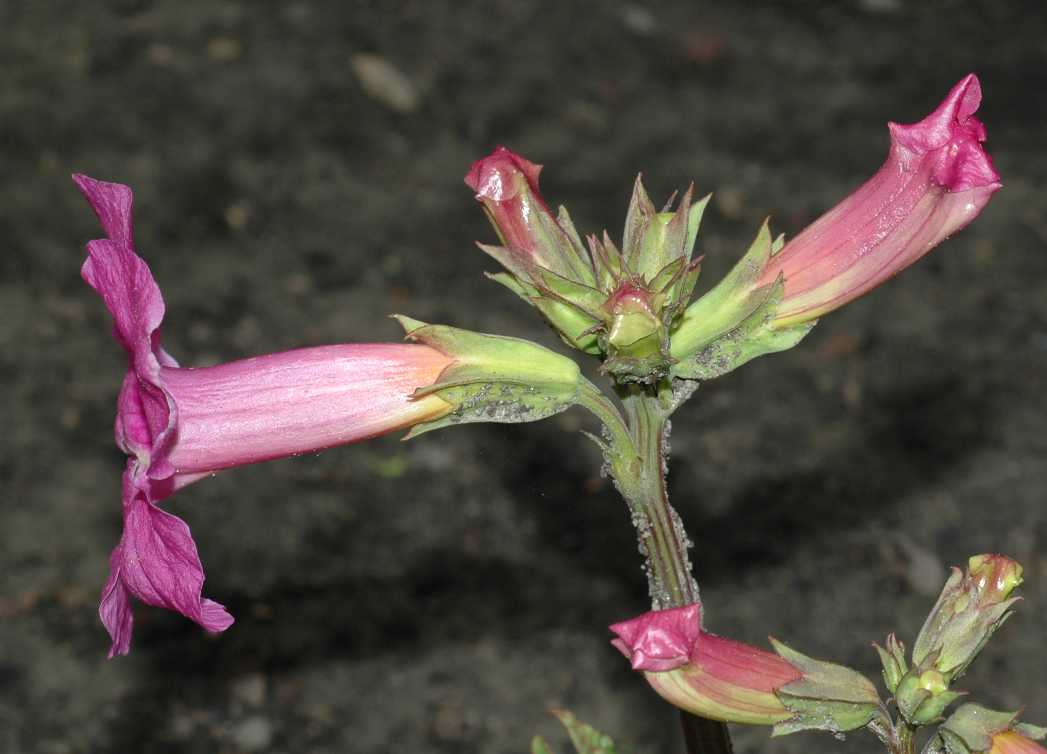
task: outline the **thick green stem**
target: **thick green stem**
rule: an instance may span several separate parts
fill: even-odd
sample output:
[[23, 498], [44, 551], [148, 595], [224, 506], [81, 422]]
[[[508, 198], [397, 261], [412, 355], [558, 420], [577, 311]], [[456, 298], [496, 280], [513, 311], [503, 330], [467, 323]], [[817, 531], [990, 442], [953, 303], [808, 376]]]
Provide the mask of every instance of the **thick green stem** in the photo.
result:
[[694, 603], [699, 600], [698, 588], [692, 574], [688, 553], [690, 543], [677, 513], [670, 505], [667, 492], [668, 422], [669, 408], [659, 396], [636, 386], [622, 397], [640, 466], [632, 479], [619, 481], [620, 489], [631, 509], [639, 530], [641, 545], [646, 551], [650, 595], [653, 609], [665, 609]]
[[[664, 385], [658, 390], [629, 385], [621, 396], [628, 421], [624, 420], [610, 400], [593, 385], [585, 383], [581, 403], [604, 422], [604, 435], [601, 441], [611, 476], [630, 509], [637, 531], [640, 551], [644, 555], [652, 610], [684, 606], [699, 601], [698, 587], [692, 573], [688, 552], [691, 545], [679, 517], [669, 502], [666, 484], [668, 451], [669, 418], [673, 405], [670, 386]], [[726, 724], [698, 717], [680, 710], [687, 751], [691, 754], [731, 754], [732, 748]]]

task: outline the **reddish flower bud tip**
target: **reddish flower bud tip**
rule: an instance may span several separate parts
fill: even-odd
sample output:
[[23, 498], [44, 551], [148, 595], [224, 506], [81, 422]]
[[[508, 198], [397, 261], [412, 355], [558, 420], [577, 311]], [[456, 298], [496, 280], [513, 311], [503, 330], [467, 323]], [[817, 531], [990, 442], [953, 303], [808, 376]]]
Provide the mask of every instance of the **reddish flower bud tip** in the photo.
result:
[[520, 189], [519, 183], [513, 178], [521, 174], [526, 180], [532, 192], [537, 195], [539, 174], [543, 166], [535, 164], [516, 154], [504, 146], [498, 146], [490, 155], [474, 162], [465, 177], [465, 182], [480, 200], [486, 199], [498, 202], [511, 199], [517, 195]]
[[893, 147], [909, 152], [913, 159], [920, 159], [924, 154], [947, 147], [938, 157], [938, 162], [932, 174], [933, 179], [946, 190], [954, 192], [983, 187], [999, 188], [999, 176], [994, 169], [990, 157], [979, 145], [987, 139], [986, 129], [980, 120], [974, 117], [981, 101], [981, 87], [977, 76], [972, 73], [956, 84], [941, 104], [929, 115], [915, 124], [905, 125], [889, 123]]
[[783, 658], [749, 645], [707, 633], [701, 628], [701, 607], [698, 603], [678, 608], [650, 612], [610, 627], [617, 637], [611, 642], [631, 663], [634, 669], [642, 671], [654, 690], [673, 705], [708, 718], [731, 722], [771, 725], [783, 722], [793, 716], [775, 694], [778, 689], [801, 678], [803, 673]]
[[691, 653], [701, 633], [701, 605], [696, 603], [680, 608], [648, 612], [636, 618], [612, 625], [609, 629], [619, 637], [611, 642], [629, 660], [633, 670], [666, 671], [688, 664]]

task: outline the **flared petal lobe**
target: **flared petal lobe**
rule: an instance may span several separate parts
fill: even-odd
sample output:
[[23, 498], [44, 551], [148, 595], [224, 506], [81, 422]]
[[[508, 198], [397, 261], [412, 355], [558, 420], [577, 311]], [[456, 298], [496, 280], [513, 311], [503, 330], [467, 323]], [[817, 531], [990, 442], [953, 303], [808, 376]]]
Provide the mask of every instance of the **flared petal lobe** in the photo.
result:
[[779, 656], [748, 645], [708, 633], [701, 629], [701, 605], [693, 604], [684, 607], [650, 612], [631, 620], [610, 626], [617, 638], [611, 643], [630, 660], [634, 669], [644, 671], [645, 677], [655, 691], [673, 705], [708, 718], [729, 722], [770, 725], [788, 720], [793, 715], [774, 694], [777, 689], [801, 678], [801, 672]]
[[769, 261], [757, 285], [771, 284], [782, 274], [785, 285], [784, 297], [774, 321], [777, 328], [812, 320], [855, 299], [917, 261], [939, 243], [974, 220], [1001, 184], [983, 145], [987, 131], [974, 114], [982, 100], [979, 79], [972, 74], [960, 81], [936, 110], [920, 122], [910, 125], [889, 124], [891, 143], [887, 161], [870, 180], [789, 242]]
[[135, 459], [129, 459], [123, 479], [124, 528], [120, 541], [110, 556], [110, 576], [103, 589], [99, 612], [103, 623], [113, 640], [108, 657], [125, 654], [129, 651], [133, 624], [130, 596], [150, 605], [175, 610], [211, 632], [223, 631], [233, 623], [233, 617], [219, 603], [201, 597], [204, 575], [202, 565], [188, 526], [179, 518], [160, 509], [152, 500], [151, 481], [141, 476]]
[[159, 330], [165, 312], [163, 297], [145, 261], [135, 251], [132, 236], [132, 194], [128, 187], [77, 175], [73, 178], [100, 220], [107, 238], [89, 241], [82, 276], [100, 294], [112, 316], [114, 336], [127, 353], [128, 366], [118, 398], [115, 441], [130, 456], [123, 480], [123, 534], [110, 559], [111, 572], [102, 594], [99, 614], [113, 641], [109, 656], [128, 653], [133, 625], [130, 598], [179, 612], [211, 632], [225, 630], [234, 620], [220, 604], [202, 597], [203, 569], [187, 524], [156, 505], [188, 482], [233, 466], [313, 451], [363, 439], [443, 416], [452, 407], [436, 395], [414, 399], [414, 390], [430, 386], [454, 360], [429, 346], [410, 344], [362, 344], [319, 347], [268, 355], [203, 369], [184, 369], [159, 346]]
[[82, 278], [99, 293], [112, 317], [114, 336], [128, 354], [129, 369], [119, 395], [116, 428], [117, 444], [126, 452], [139, 458], [149, 473], [162, 477], [171, 473], [163, 454], [176, 421], [175, 407], [163, 388], [158, 374], [162, 366], [177, 366], [176, 362], [159, 346], [159, 329], [166, 311], [163, 298], [147, 264], [135, 251], [132, 238], [132, 193], [128, 186], [100, 181], [81, 175], [73, 175], [74, 181], [98, 217], [108, 238], [90, 241], [87, 245], [88, 256], [81, 269]]

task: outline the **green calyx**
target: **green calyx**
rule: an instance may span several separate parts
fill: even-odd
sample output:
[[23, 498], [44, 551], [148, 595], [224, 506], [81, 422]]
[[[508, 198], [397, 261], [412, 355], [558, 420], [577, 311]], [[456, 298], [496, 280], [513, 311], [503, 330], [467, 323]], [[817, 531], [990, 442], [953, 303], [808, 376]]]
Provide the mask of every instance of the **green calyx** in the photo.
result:
[[817, 322], [811, 322], [779, 329], [772, 324], [784, 293], [784, 282], [780, 277], [772, 283], [758, 285], [761, 275], [772, 255], [782, 247], [782, 239], [772, 240], [766, 221], [746, 254], [720, 283], [689, 306], [671, 332], [671, 355], [677, 362], [672, 371], [673, 377], [704, 380], [723, 375], [759, 356], [788, 349], [800, 342]]
[[950, 690], [951, 677], [932, 668], [922, 671], [918, 668], [913, 668], [902, 677], [895, 690], [895, 701], [902, 716], [912, 725], [923, 726], [939, 721], [947, 707], [965, 695], [965, 692]]
[[879, 712], [881, 704], [874, 685], [858, 672], [843, 666], [811, 658], [772, 638], [771, 643], [778, 654], [802, 673], [802, 677], [775, 690], [776, 696], [793, 715], [790, 719], [775, 725], [772, 736], [780, 736], [803, 730], [824, 730], [836, 733], [850, 731], [867, 725]]
[[478, 333], [453, 327], [427, 324], [401, 315], [393, 315], [405, 330], [407, 339], [423, 343], [454, 359], [433, 384], [417, 391], [416, 395], [436, 395], [454, 407], [446, 416], [413, 426], [408, 438], [449, 425], [470, 422], [518, 423], [540, 420], [561, 412], [576, 402], [584, 379], [574, 361], [532, 342], [514, 338]]
[[968, 703], [960, 706], [938, 729], [936, 737], [929, 743], [928, 750], [933, 754], [979, 754], [990, 751], [993, 747], [993, 737], [998, 734], [1013, 731], [1033, 740], [1042, 740], [1047, 734], [1047, 728], [1017, 721], [1019, 712], [993, 710], [974, 703]]
[[541, 249], [555, 247], [559, 253], [538, 255], [518, 249], [481, 245], [482, 249], [505, 267], [507, 271], [489, 276], [538, 309], [568, 345], [603, 360], [602, 370], [622, 382], [653, 383], [668, 376], [676, 360], [670, 353], [670, 333], [690, 299], [699, 275], [699, 263], [690, 259], [708, 196], [693, 204], [691, 188], [683, 195], [675, 211], [656, 211], [638, 177], [627, 216], [623, 247], [620, 252], [605, 232], [601, 238], [590, 236], [586, 250], [567, 212], [562, 207], [554, 222], [551, 215], [542, 214], [542, 222], [555, 224], [556, 228], [541, 228]]

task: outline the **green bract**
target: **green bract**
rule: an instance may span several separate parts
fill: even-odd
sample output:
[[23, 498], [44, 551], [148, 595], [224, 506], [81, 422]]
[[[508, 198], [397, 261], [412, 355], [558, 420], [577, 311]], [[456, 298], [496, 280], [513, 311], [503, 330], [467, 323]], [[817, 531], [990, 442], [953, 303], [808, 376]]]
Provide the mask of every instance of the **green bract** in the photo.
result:
[[435, 420], [415, 425], [408, 438], [448, 425], [469, 422], [490, 422], [513, 423], [533, 421], [549, 417], [576, 403], [583, 380], [576, 362], [535, 343], [515, 338], [478, 333], [453, 327], [427, 324], [401, 315], [395, 315], [410, 340], [421, 342], [442, 352], [454, 360], [439, 376], [433, 384], [417, 391], [415, 396], [436, 395], [454, 407], [450, 413]]
[[878, 713], [881, 705], [875, 686], [861, 674], [847, 667], [809, 657], [772, 638], [771, 642], [776, 652], [804, 675], [801, 679], [776, 689], [775, 693], [784, 706], [795, 715], [791, 718], [774, 726], [772, 735], [777, 736], [810, 729], [844, 732], [863, 727]]

